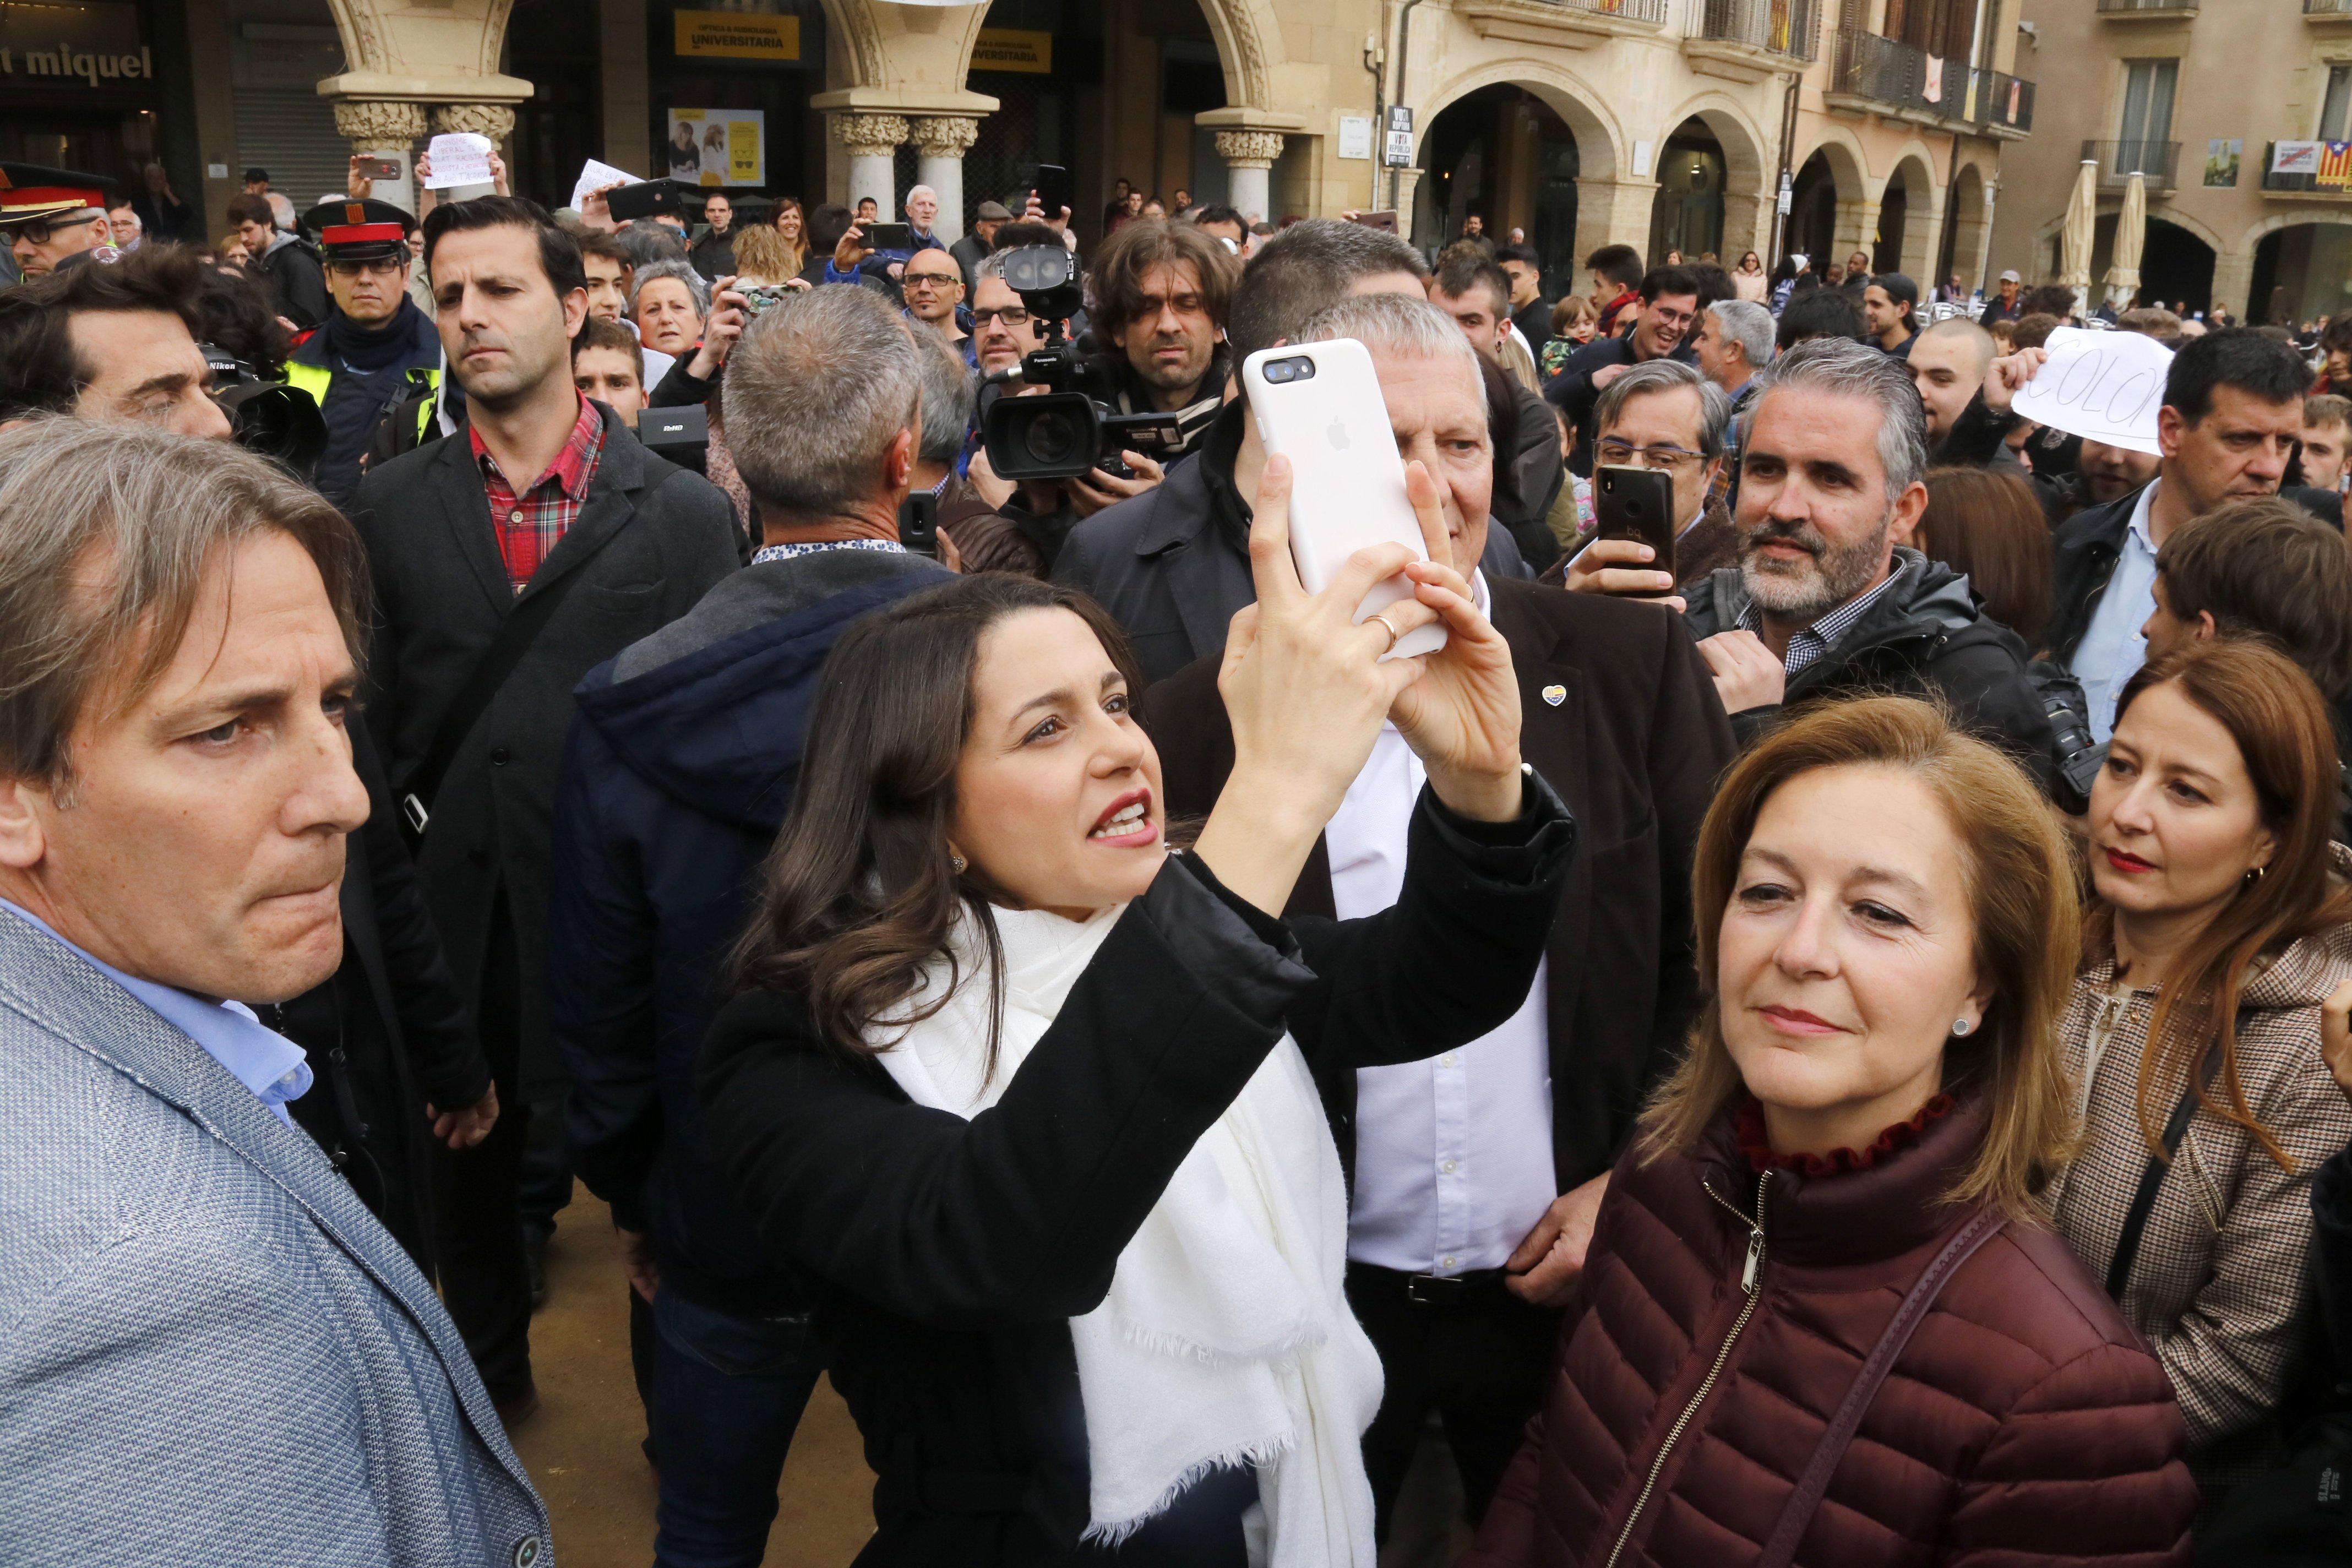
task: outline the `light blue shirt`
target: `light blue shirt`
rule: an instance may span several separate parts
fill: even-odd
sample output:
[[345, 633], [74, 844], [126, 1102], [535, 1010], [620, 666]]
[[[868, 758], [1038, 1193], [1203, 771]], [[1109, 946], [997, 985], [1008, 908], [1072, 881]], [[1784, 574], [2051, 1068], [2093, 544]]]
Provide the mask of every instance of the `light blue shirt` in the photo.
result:
[[196, 1043], [290, 1129], [293, 1124], [285, 1104], [306, 1094], [314, 1078], [304, 1049], [262, 1025], [249, 1008], [235, 1001], [210, 1002], [192, 994], [126, 974], [68, 941], [33, 914], [2, 898], [0, 908], [59, 942]]
[[2147, 645], [2142, 628], [2156, 608], [2152, 588], [2157, 575], [2157, 551], [2149, 533], [2149, 513], [2160, 479], [2147, 484], [2139, 493], [2118, 558], [2070, 667], [2084, 689], [2094, 739], [2104, 745], [2110, 738], [2121, 689], [2146, 661]]

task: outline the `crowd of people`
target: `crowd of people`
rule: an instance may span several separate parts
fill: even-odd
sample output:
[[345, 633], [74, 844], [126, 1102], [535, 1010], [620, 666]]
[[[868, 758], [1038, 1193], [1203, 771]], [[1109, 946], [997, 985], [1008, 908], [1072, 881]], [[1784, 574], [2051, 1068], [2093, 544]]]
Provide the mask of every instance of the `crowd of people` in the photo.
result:
[[[1283, 222], [1120, 188], [1091, 247], [1024, 190], [945, 241], [936, 192], [906, 193], [906, 245], [872, 246], [877, 209], [611, 185], [557, 213], [505, 189], [409, 212], [373, 195], [356, 160], [349, 192], [297, 216], [259, 170], [211, 246], [155, 170], [120, 221], [104, 181], [1, 163], [0, 217], [23, 281], [0, 289], [0, 1031], [11, 1060], [0, 1152], [0, 1507], [12, 1560], [540, 1564], [561, 1544], [506, 1435], [536, 1409], [530, 1337], [546, 1242], [576, 1180], [611, 1205], [641, 1413], [663, 1565], [760, 1563], [796, 1426], [821, 1374], [845, 1399], [877, 1479], [866, 1563], [1372, 1565], [1433, 1422], [1454, 1460], [1475, 1565], [2317, 1563], [2344, 1553], [2340, 1456], [2352, 1447], [2352, 556], [2342, 530], [2352, 331], [2234, 327], [2150, 305], [2099, 321], [2168, 355], [2152, 453], [2031, 424], [2018, 408], [2082, 300], [2006, 276], [1991, 299], [1847, 261], [1591, 252], [1571, 279], [1475, 222], [1433, 256], [1357, 216]], [[1310, 595], [1288, 548], [1305, 503], [1243, 392], [1253, 354], [1344, 338], [1369, 353], [1422, 541], [1367, 549]], [[1058, 465], [1003, 434], [1076, 388], [1106, 439]], [[1626, 537], [1598, 485], [1663, 474], [1671, 529]]]

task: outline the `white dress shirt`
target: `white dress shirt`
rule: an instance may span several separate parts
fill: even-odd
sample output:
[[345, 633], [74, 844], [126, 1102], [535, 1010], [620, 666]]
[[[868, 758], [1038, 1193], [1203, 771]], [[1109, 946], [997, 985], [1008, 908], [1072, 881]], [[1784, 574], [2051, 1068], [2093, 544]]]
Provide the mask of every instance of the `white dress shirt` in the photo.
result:
[[[1358, 1070], [1355, 1177], [1348, 1246], [1350, 1259], [1402, 1272], [1449, 1275], [1501, 1267], [1558, 1195], [1554, 1163], [1545, 969], [1541, 965], [1518, 1011], [1496, 1030], [1475, 1041], [1419, 1062]], [[1426, 773], [1394, 726], [1384, 726], [1367, 762], [1326, 831], [1336, 912], [1342, 920], [1370, 916], [1392, 906], [1402, 889], [1409, 820]], [[1484, 576], [1473, 575], [1474, 595], [1483, 611], [1488, 605]]]
[[2153, 595], [2157, 552], [2149, 530], [2150, 509], [2161, 479], [2149, 482], [2138, 494], [2117, 561], [2071, 662], [2071, 671], [2083, 687], [2094, 741], [2105, 744], [2111, 736], [2122, 688], [2147, 660], [2147, 642], [2142, 629], [2156, 607]]

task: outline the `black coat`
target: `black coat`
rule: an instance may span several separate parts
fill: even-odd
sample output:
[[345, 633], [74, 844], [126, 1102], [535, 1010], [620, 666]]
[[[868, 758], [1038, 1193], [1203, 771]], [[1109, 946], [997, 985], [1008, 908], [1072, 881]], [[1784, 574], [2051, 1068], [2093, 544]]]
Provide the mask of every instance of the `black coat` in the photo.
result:
[[[1270, 920], [1219, 888], [1195, 858], [1176, 856], [1119, 920], [998, 1104], [971, 1120], [911, 1105], [880, 1065], [826, 1042], [798, 997], [760, 991], [740, 995], [721, 1013], [705, 1053], [701, 1083], [711, 1139], [764, 1238], [829, 1282], [819, 1321], [835, 1352], [829, 1371], [863, 1435], [877, 1528], [859, 1564], [1066, 1564], [1087, 1520], [1087, 1454], [1068, 1321], [1102, 1302], [1119, 1256], [1195, 1142], [1247, 1083], [1286, 1026], [1311, 1063], [1372, 1064], [1417, 1058], [1485, 1034], [1516, 1009], [1535, 971], [1577, 834], [1558, 798], [1537, 784], [1519, 821], [1490, 826], [1454, 819], [1424, 793], [1412, 826], [1403, 892], [1394, 909], [1365, 921]], [[1150, 1527], [1129, 1543], [1138, 1558], [1150, 1550]]]
[[[513, 593], [497, 543], [480, 472], [463, 431], [370, 471], [359, 489], [354, 521], [366, 545], [379, 605], [369, 669], [369, 714], [396, 792], [405, 790], [449, 709], [514, 605], [573, 573], [581, 577], [461, 744], [441, 784], [418, 858], [420, 884], [467, 1001], [480, 998], [494, 910], [502, 892], [511, 911], [520, 973], [522, 1061], [550, 1069], [543, 982], [549, 825], [575, 686], [593, 667], [687, 612], [738, 563], [731, 508], [718, 489], [648, 453], [606, 408], [602, 456], [579, 517], [520, 596]], [[531, 1099], [557, 1087], [550, 1079], [529, 1086]]]
[[288, 1109], [320, 1144], [366, 1205], [431, 1279], [434, 1268], [426, 1161], [431, 1136], [424, 1108], [447, 1111], [475, 1105], [489, 1089], [490, 1075], [422, 898], [373, 739], [364, 725], [350, 727], [354, 767], [370, 795], [368, 824], [345, 838], [347, 863], [340, 897], [344, 942], [342, 964], [328, 982], [278, 1006], [267, 1020], [307, 1051], [315, 1072], [312, 1089]]
[[320, 258], [308, 243], [298, 238], [278, 246], [252, 263], [275, 290], [280, 311], [299, 329], [310, 329], [325, 321], [331, 307]]
[[[1198, 658], [1223, 650], [1232, 616], [1255, 600], [1255, 586], [1246, 553], [1252, 507], [1234, 488], [1232, 469], [1242, 441], [1245, 406], [1238, 401], [1228, 405], [1192, 454], [1171, 467], [1162, 483], [1100, 512], [1071, 530], [1052, 565], [1053, 580], [1080, 589], [1095, 598], [1128, 633], [1148, 682], [1173, 673]], [[1530, 574], [1506, 529], [1490, 527], [1481, 567], [1491, 579]]]
[[[1964, 726], [2003, 747], [2047, 791], [2056, 774], [2052, 726], [2042, 700], [2026, 672], [2030, 654], [2015, 632], [1984, 616], [1967, 577], [1907, 548], [1897, 548], [1895, 565], [1910, 564], [1907, 578], [1883, 596], [1817, 660], [1788, 679], [1782, 706], [1747, 710], [1731, 720], [1743, 745], [1762, 735], [1784, 710], [1818, 699], [1886, 693], [1942, 698]], [[1690, 630], [1700, 640], [1735, 626], [1748, 600], [1739, 571], [1727, 568], [1685, 588]]]
[[[1522, 704], [1522, 755], [1559, 795], [1578, 823], [1581, 845], [1545, 942], [1554, 1163], [1560, 1192], [1607, 1170], [1622, 1150], [1646, 1092], [1678, 1058], [1698, 1000], [1689, 878], [1696, 840], [1719, 775], [1735, 756], [1735, 744], [1704, 659], [1676, 617], [1638, 603], [1514, 582], [1489, 583], [1494, 624], [1510, 647]], [[1233, 741], [1212, 658], [1149, 689], [1139, 711], [1160, 752], [1170, 816], [1206, 816], [1233, 767]], [[1330, 917], [1335, 911], [1328, 849], [1318, 839], [1285, 913]], [[1352, 1180], [1356, 1073], [1318, 1073], [1319, 1084]]]
[[582, 685], [554, 810], [548, 946], [551, 971], [568, 981], [549, 990], [551, 1028], [567, 1077], [566, 1150], [574, 1169], [625, 1228], [652, 1233], [667, 1289], [720, 1312], [768, 1318], [808, 1310], [807, 1286], [767, 1258], [709, 1152], [694, 1085], [697, 1055], [725, 995], [725, 958], [750, 918], [762, 867], [792, 801], [807, 721], [826, 653], [855, 620], [908, 594], [952, 579], [922, 556], [842, 550], [755, 565], [725, 580], [689, 615], [593, 671]]
[[[1621, 336], [1598, 337], [1571, 354], [1559, 373], [1547, 381], [1542, 395], [1563, 412], [1575, 428], [1575, 443], [1567, 466], [1575, 476], [1590, 478], [1593, 464], [1594, 415], [1601, 390], [1591, 383], [1594, 374], [1611, 365], [1639, 363], [1634, 355], [1631, 331]], [[1664, 357], [1695, 366], [1696, 352], [1685, 342]]]

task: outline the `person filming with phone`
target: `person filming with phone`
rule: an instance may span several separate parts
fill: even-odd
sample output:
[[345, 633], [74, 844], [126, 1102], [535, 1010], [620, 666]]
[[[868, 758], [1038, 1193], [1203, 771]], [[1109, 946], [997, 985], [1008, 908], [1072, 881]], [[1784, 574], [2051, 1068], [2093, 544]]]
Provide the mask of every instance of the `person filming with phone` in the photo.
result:
[[1597, 468], [1638, 468], [1663, 473], [1671, 480], [1673, 546], [1662, 552], [1658, 542], [1613, 534], [1606, 516], [1597, 535], [1565, 563], [1565, 584], [1571, 591], [1623, 593], [1643, 595], [1673, 592], [1737, 561], [1736, 531], [1728, 513], [1711, 497], [1724, 461], [1732, 403], [1720, 387], [1691, 367], [1670, 360], [1656, 360], [1632, 366], [1612, 380], [1594, 407], [1599, 434], [1594, 445]]
[[[1290, 553], [1291, 465], [1275, 458], [1260, 477], [1249, 550], [1255, 602], [1235, 616], [1218, 681], [1234, 732], [1232, 775], [1189, 848], [1171, 853], [1160, 756], [1132, 712], [1140, 674], [1116, 624], [1080, 593], [1000, 574], [979, 574], [898, 602], [848, 630], [825, 662], [794, 796], [701, 1062], [699, 1087], [712, 1145], [762, 1241], [823, 1281], [817, 1321], [877, 1479], [864, 1563], [1320, 1565], [1374, 1562], [1374, 1506], [1358, 1440], [1381, 1402], [1381, 1367], [1342, 1292], [1348, 1193], [1313, 1074], [1441, 1054], [1495, 1028], [1524, 995], [1572, 860], [1578, 825], [1519, 751], [1521, 689], [1509, 650], [1448, 560], [1448, 521], [1427, 469], [1409, 480], [1423, 551], [1395, 542], [1355, 552], [1321, 594], [1307, 594]], [[1389, 723], [1421, 768], [1395, 907], [1357, 921], [1281, 915], [1324, 830]], [[1359, 622], [1359, 602], [1402, 572], [1407, 594]], [[1385, 657], [1440, 624], [1438, 652]]]

